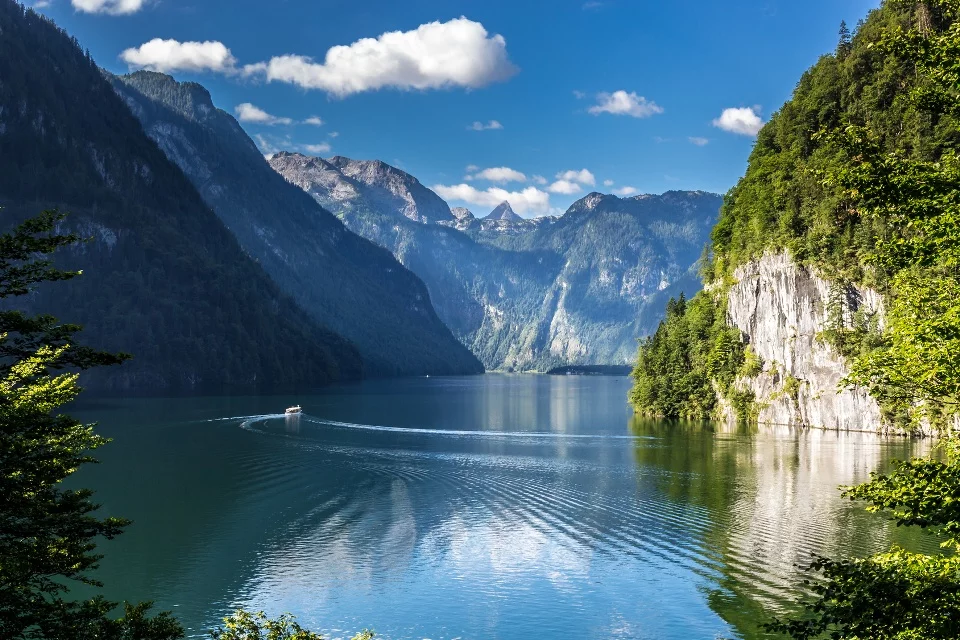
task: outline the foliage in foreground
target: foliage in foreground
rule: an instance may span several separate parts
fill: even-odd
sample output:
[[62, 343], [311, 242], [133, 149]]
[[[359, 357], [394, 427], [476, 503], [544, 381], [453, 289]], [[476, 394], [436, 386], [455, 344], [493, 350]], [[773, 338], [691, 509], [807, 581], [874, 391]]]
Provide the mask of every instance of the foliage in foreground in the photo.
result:
[[[269, 619], [264, 612], [253, 613], [239, 609], [232, 615], [223, 619], [224, 626], [213, 632], [211, 636], [212, 640], [324, 640], [323, 636], [304, 629], [297, 623], [295, 618], [287, 613], [273, 620]], [[370, 631], [364, 631], [354, 636], [352, 640], [372, 640], [376, 636]]]
[[890, 474], [874, 473], [871, 482], [845, 490], [845, 495], [852, 499], [866, 501], [870, 511], [889, 513], [899, 525], [920, 527], [945, 537], [944, 547], [952, 552], [930, 556], [893, 548], [890, 552], [861, 559], [845, 560], [817, 559], [809, 568], [820, 577], [807, 583], [815, 598], [802, 604], [806, 614], [792, 619], [776, 621], [769, 626], [770, 630], [784, 633], [798, 640], [821, 638], [860, 640], [946, 640], [960, 637], [960, 555], [960, 513], [956, 498], [960, 493], [960, 440], [953, 438], [944, 442], [946, 460], [919, 459], [898, 463]]
[[[78, 370], [121, 362], [126, 358], [76, 346], [73, 340], [78, 326], [61, 324], [49, 316], [30, 317], [17, 310], [0, 310], [0, 638], [83, 638], [164, 640], [182, 637], [181, 627], [167, 614], [147, 617], [148, 605], [127, 606], [125, 615], [116, 620], [109, 616], [116, 605], [99, 598], [79, 602], [66, 595], [71, 582], [100, 586], [91, 575], [101, 557], [95, 553], [97, 538], [113, 539], [128, 522], [118, 518], [99, 518], [89, 489], [65, 489], [62, 482], [85, 464], [96, 462], [90, 453], [107, 442], [93, 432], [93, 428], [57, 411], [79, 396]], [[54, 232], [63, 216], [49, 210], [0, 237], [0, 299], [24, 296], [40, 283], [70, 280], [80, 273], [58, 270], [46, 257], [55, 250], [76, 243], [79, 238]]]
[[[127, 356], [101, 352], [73, 343], [80, 326], [59, 323], [53, 316], [28, 316], [19, 310], [0, 310], [0, 638], [18, 640], [70, 640], [90, 638], [100, 640], [172, 640], [183, 637], [183, 628], [169, 613], [149, 616], [150, 604], [124, 605], [123, 616], [113, 617], [118, 604], [98, 597], [87, 600], [71, 599], [69, 589], [73, 583], [101, 586], [92, 576], [102, 556], [96, 553], [96, 538], [113, 539], [129, 522], [115, 517], [100, 518], [90, 489], [65, 489], [63, 482], [85, 464], [96, 463], [91, 453], [108, 442], [92, 428], [58, 411], [79, 396], [78, 371], [122, 362]], [[78, 237], [55, 232], [64, 215], [48, 210], [0, 237], [0, 299], [27, 295], [39, 283], [71, 280], [81, 274], [55, 268], [47, 256], [79, 241]], [[225, 621], [225, 627], [212, 633], [214, 640], [321, 640], [320, 636], [302, 629], [290, 615], [271, 621], [261, 614], [239, 611]], [[374, 634], [364, 631], [354, 640], [370, 640]]]

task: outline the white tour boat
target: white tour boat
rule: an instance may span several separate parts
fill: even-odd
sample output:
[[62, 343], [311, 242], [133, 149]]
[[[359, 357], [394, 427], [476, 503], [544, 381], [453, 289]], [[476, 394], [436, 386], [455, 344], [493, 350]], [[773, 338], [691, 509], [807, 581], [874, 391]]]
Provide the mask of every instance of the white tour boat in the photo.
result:
[[301, 406], [297, 405], [297, 406], [290, 407], [285, 410], [285, 414], [289, 415], [292, 414], [301, 414], [302, 410]]

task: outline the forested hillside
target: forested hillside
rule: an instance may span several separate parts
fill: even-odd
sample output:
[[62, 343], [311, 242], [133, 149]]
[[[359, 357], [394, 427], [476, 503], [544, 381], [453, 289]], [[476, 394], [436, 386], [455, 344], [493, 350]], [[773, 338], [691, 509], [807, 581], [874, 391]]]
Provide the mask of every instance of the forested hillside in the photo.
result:
[[[949, 171], [960, 136], [956, 110], [932, 108], [953, 90], [937, 86], [950, 78], [922, 75], [915, 60], [924, 52], [924, 41], [952, 27], [955, 13], [948, 2], [886, 2], [858, 25], [853, 34], [842, 25], [836, 51], [821, 58], [800, 80], [793, 96], [760, 131], [745, 175], [728, 194], [712, 236], [712, 257], [704, 272], [713, 290], [674, 308], [656, 335], [642, 347], [632, 400], [640, 412], [669, 416], [708, 417], [715, 415], [717, 398], [711, 386], [715, 384], [728, 401], [739, 401], [742, 417], [750, 416], [749, 398], [738, 398], [730, 382], [760, 366], [740, 340], [732, 340], [726, 323], [704, 319], [725, 317], [725, 294], [738, 267], [769, 252], [786, 251], [798, 264], [815, 269], [833, 282], [826, 304], [827, 325], [817, 338], [853, 365], [852, 381], [865, 385], [882, 404], [887, 420], [903, 420], [921, 394], [910, 397], [895, 389], [873, 366], [896, 357], [898, 338], [889, 328], [882, 334], [877, 320], [857, 311], [863, 285], [882, 293], [895, 320], [908, 312], [899, 305], [918, 292], [918, 285], [949, 290], [951, 259], [944, 251], [953, 237], [949, 220], [931, 209], [950, 182]], [[899, 190], [900, 202], [891, 206], [890, 189]], [[927, 296], [928, 309], [913, 320], [933, 311], [936, 300]], [[783, 380], [785, 392], [798, 380]], [[931, 334], [921, 340], [939, 340]]]
[[294, 298], [315, 320], [349, 339], [359, 349], [368, 376], [482, 373], [482, 364], [456, 339], [436, 315], [425, 285], [384, 249], [346, 229], [341, 221], [275, 172], [234, 118], [214, 105], [208, 92], [196, 83], [180, 83], [166, 75], [144, 71], [113, 79], [114, 85], [167, 157], [181, 168], [225, 225], [235, 234], [242, 248], [257, 260], [285, 293]]
[[233, 385], [316, 384], [361, 376], [361, 362], [355, 347], [335, 333], [319, 327], [276, 287], [207, 206], [181, 170], [167, 160], [80, 45], [50, 21], [10, 0], [0, 0], [0, 198], [4, 226], [53, 206], [69, 212], [68, 225], [92, 239], [60, 257], [63, 267], [81, 269], [85, 272], [70, 288], [39, 292], [31, 300], [32, 309], [71, 318], [85, 325], [84, 339], [103, 348], [134, 353], [136, 359], [87, 382], [101, 387], [154, 389]]

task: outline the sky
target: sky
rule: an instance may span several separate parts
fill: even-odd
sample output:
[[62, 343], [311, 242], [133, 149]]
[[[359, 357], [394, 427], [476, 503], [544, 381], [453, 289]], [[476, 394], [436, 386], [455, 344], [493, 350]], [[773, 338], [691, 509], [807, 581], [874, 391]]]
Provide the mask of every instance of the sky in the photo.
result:
[[26, 0], [78, 39], [103, 68], [118, 74], [146, 67], [206, 86], [217, 106], [235, 116], [265, 154], [286, 150], [327, 157], [341, 155], [357, 159], [379, 159], [411, 173], [454, 206], [465, 206], [482, 217], [505, 198], [524, 217], [559, 213], [592, 190], [624, 196], [673, 190], [728, 191], [743, 174], [758, 129], [790, 96], [803, 71], [835, 48], [841, 19], [854, 26], [879, 0], [741, 0], [737, 2], [698, 0], [351, 0]]

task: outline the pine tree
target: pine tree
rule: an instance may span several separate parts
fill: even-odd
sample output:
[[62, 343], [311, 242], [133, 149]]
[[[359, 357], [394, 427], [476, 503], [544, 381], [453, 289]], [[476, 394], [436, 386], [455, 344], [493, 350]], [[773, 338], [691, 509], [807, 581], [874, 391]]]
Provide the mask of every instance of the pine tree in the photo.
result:
[[[98, 517], [90, 489], [64, 489], [63, 482], [84, 464], [95, 462], [91, 452], [108, 442], [88, 426], [58, 411], [79, 396], [78, 371], [122, 362], [127, 356], [110, 354], [75, 345], [74, 337], [81, 327], [59, 323], [51, 316], [30, 317], [17, 310], [0, 311], [0, 638], [41, 639], [166, 640], [183, 637], [180, 625], [167, 614], [147, 618], [148, 605], [127, 606], [125, 615], [117, 620], [109, 617], [116, 604], [97, 598], [81, 602], [66, 595], [72, 582], [100, 586], [91, 576], [101, 557], [95, 553], [97, 537], [110, 539], [120, 534], [127, 522], [117, 517]], [[0, 300], [26, 295], [41, 284], [70, 280], [81, 274], [55, 268], [47, 256], [58, 249], [76, 243], [79, 238], [54, 232], [63, 215], [49, 210], [0, 237]]]
[[839, 32], [839, 41], [837, 49], [837, 57], [842, 60], [849, 54], [852, 48], [852, 38], [851, 33], [845, 21], [841, 21]]

